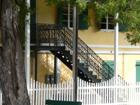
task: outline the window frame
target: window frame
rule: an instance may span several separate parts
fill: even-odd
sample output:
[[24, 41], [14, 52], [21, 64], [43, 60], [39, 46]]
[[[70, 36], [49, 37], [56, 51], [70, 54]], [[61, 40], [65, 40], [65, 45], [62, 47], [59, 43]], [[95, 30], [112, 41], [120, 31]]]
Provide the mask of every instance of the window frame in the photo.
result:
[[[63, 20], [63, 24], [66, 24], [64, 25], [70, 29], [74, 28], [73, 27], [73, 9], [71, 8], [71, 4], [69, 2], [66, 6], [65, 4], [65, 7], [62, 8], [66, 10], [63, 11], [65, 11], [64, 15], [66, 16]], [[72, 22], [72, 27], [71, 25]]]
[[73, 16], [71, 21], [71, 17], [71, 9], [72, 10], [72, 14], [73, 14], [73, 9], [72, 9], [71, 8], [71, 6], [69, 2], [68, 5], [68, 28], [72, 28], [74, 27], [70, 27], [72, 26], [70, 25], [72, 21], [72, 25], [73, 24]]
[[109, 28], [109, 24], [114, 24], [110, 22], [109, 23], [109, 18], [113, 18], [113, 16], [111, 16], [107, 15], [105, 18], [105, 22], [101, 22], [103, 21], [101, 19], [100, 26], [103, 24], [105, 24], [105, 27], [107, 28], [101, 28], [100, 31], [107, 32], [113, 32], [114, 31], [114, 27], [113, 29]]
[[[59, 5], [58, 10], [60, 13], [59, 15], [58, 13], [58, 24], [61, 24], [67, 27], [72, 30], [73, 30], [73, 6], [69, 3], [65, 4], [64, 4], [60, 7]], [[87, 16], [85, 14], [89, 15], [88, 14], [88, 9], [88, 8], [84, 10], [86, 11], [82, 11], [78, 16], [79, 16], [78, 24], [78, 28], [79, 30], [83, 30], [88, 29], [88, 21], [89, 20], [85, 21], [85, 17], [83, 16]]]

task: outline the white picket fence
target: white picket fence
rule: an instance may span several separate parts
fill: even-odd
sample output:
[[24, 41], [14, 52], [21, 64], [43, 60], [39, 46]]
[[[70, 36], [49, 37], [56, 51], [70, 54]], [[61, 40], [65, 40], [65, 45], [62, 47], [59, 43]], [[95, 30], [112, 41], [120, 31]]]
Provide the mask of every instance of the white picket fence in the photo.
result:
[[[114, 78], [111, 79], [107, 81], [99, 83], [89, 83], [82, 80], [78, 78], [78, 85], [77, 83], [78, 89], [77, 88], [78, 96], [77, 94], [78, 101], [82, 101], [82, 105], [140, 105], [140, 83], [133, 84], [129, 84], [127, 83], [119, 77], [117, 83], [118, 81], [118, 83], [117, 87], [114, 83]], [[46, 84], [31, 80], [31, 85], [29, 90], [29, 94], [31, 103], [31, 105], [45, 105], [45, 101], [48, 100], [57, 100], [72, 101], [73, 99], [73, 82], [71, 81], [73, 80], [62, 83], [57, 84]], [[0, 105], [2, 105], [2, 95], [0, 92]], [[35, 85], [36, 83], [36, 87], [35, 89]], [[116, 99], [118, 100], [115, 100]]]
[[[78, 93], [77, 98], [79, 99], [77, 100], [82, 102], [82, 105], [140, 105], [140, 83], [133, 84], [129, 84], [127, 83], [119, 77], [118, 78], [118, 83], [117, 87], [114, 83], [114, 78], [111, 79], [107, 81], [99, 83], [89, 83], [82, 80], [78, 78], [78, 85], [77, 83], [78, 88], [77, 91]], [[45, 105], [45, 100], [57, 100], [72, 101], [73, 99], [73, 82], [71, 81], [73, 80], [62, 83], [57, 84], [45, 84], [37, 82], [36, 83], [36, 89], [35, 86], [35, 81], [32, 80], [31, 83], [31, 88], [29, 91], [31, 101], [31, 105]], [[118, 100], [115, 100], [116, 99]]]

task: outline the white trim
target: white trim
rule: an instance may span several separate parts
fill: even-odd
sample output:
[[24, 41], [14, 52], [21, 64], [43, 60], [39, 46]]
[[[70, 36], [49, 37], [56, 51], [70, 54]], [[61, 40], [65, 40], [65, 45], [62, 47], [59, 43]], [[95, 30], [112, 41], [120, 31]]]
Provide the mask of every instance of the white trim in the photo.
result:
[[[112, 45], [100, 45], [92, 44], [88, 44], [89, 47], [94, 48], [114, 48], [114, 46]], [[134, 49], [140, 49], [140, 46], [128, 45], [119, 45], [119, 48], [123, 48]]]
[[[119, 51], [119, 54], [127, 54], [130, 55], [128, 54], [133, 55], [140, 55], [140, 51]], [[114, 51], [109, 50], [111, 51], [107, 50], [106, 51], [100, 50], [95, 50], [95, 53], [100, 54], [109, 54], [113, 55], [114, 53]]]
[[107, 13], [106, 20], [106, 28], [108, 31], [109, 27], [109, 24], [108, 15]]
[[[53, 43], [42, 43], [38, 46], [55, 46], [55, 44]], [[35, 43], [31, 43], [30, 46], [36, 46], [36, 44]], [[62, 47], [63, 46], [65, 45], [63, 43], [59, 43], [61, 44], [57, 44]]]
[[[105, 18], [106, 21], [104, 22], [101, 21], [100, 24], [105, 24], [105, 28], [101, 28], [100, 32], [101, 31], [106, 32], [111, 32], [115, 31], [115, 29], [111, 29], [110, 30], [109, 25], [111, 22], [109, 20], [110, 16], [108, 16], [108, 13]], [[112, 24], [113, 24], [113, 23], [112, 22]]]
[[[140, 51], [119, 51], [119, 54], [125, 54], [128, 55], [126, 54], [131, 55], [140, 55]], [[95, 50], [93, 51], [97, 54], [108, 54], [113, 55], [114, 53], [114, 51], [108, 50], [102, 51], [104, 50]], [[40, 50], [37, 52], [42, 53], [52, 53], [48, 50]]]
[[[114, 48], [113, 45], [107, 45], [99, 44], [101, 45], [97, 44], [99, 45], [95, 44], [89, 44], [87, 45], [91, 48]], [[119, 48], [134, 49], [140, 49], [140, 46], [128, 45], [119, 45]], [[48, 46], [50, 44], [46, 43], [41, 43], [40, 46]], [[29, 45], [34, 46], [37, 44], [32, 43]], [[63, 44], [59, 44], [62, 46], [63, 46]], [[51, 45], [54, 45], [52, 42]], [[0, 46], [2, 46], [1, 43]]]
[[100, 29], [101, 32], [114, 32], [114, 29]]
[[44, 54], [42, 53], [47, 54], [45, 53], [50, 54], [52, 53], [48, 50], [39, 50], [38, 53], [40, 54]]

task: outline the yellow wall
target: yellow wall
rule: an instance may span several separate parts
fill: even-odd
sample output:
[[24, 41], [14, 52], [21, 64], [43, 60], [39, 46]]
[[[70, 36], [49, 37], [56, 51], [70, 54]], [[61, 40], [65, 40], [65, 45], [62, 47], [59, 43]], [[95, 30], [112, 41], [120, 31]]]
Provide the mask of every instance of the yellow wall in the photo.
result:
[[[37, 68], [38, 68], [37, 71], [37, 80], [41, 82], [45, 82], [45, 76], [48, 75], [53, 74], [53, 55], [51, 54], [38, 54], [37, 58], [38, 57], [37, 65], [38, 63]], [[31, 77], [34, 78], [35, 78], [35, 58], [33, 55], [31, 58]]]
[[[89, 19], [88, 21], [90, 25], [90, 27], [86, 30], [79, 30], [79, 37], [84, 40], [87, 44], [96, 44], [94, 45], [99, 44], [105, 44], [112, 45], [114, 42], [114, 31], [108, 32], [100, 31], [100, 30], [95, 27], [97, 27], [96, 24], [95, 13], [93, 9], [91, 7], [88, 11], [88, 15]], [[125, 33], [119, 33], [119, 44], [124, 45], [131, 45], [127, 42]]]
[[[118, 63], [119, 67], [117, 68], [119, 68], [118, 72], [120, 76], [122, 76], [127, 82], [132, 83], [136, 82], [136, 61], [140, 60], [140, 55], [136, 55], [124, 54], [120, 54], [119, 57], [119, 65]], [[115, 55], [107, 54], [100, 54], [99, 56], [105, 60], [113, 60], [113, 56]]]
[[[78, 33], [80, 34], [78, 34], [81, 39], [87, 43], [87, 44], [92, 46], [92, 45], [96, 46], [97, 45], [102, 46], [104, 47], [100, 47], [92, 48], [93, 50], [98, 52], [99, 51], [108, 51], [108, 53], [104, 54], [97, 54], [104, 60], [112, 60], [114, 59], [114, 55], [111, 53], [115, 50], [112, 48], [114, 46], [114, 31], [106, 32], [99, 30], [97, 31], [95, 23], [95, 15], [94, 11], [90, 9], [88, 13], [89, 13], [89, 21], [91, 24], [91, 26], [86, 30], [79, 30]], [[135, 82], [136, 80], [136, 68], [135, 64], [137, 60], [140, 60], [140, 55], [134, 54], [128, 54], [124, 53], [119, 55], [119, 69], [118, 71], [121, 76], [126, 80], [129, 82]], [[119, 35], [119, 45], [122, 46], [129, 46], [131, 47], [130, 42], [129, 44], [126, 38], [126, 34], [120, 32]], [[140, 48], [129, 48], [129, 47], [127, 48], [119, 48], [119, 51], [124, 52], [140, 51]], [[113, 46], [111, 47], [106, 48], [103, 46], [109, 46]]]
[[36, 18], [38, 23], [42, 23], [53, 24], [56, 22], [56, 10], [55, 6], [47, 6], [45, 2], [43, 1], [45, 0], [37, 0], [36, 3], [37, 7], [36, 5], [37, 9], [36, 7], [36, 15], [37, 13]]
[[[88, 30], [79, 30], [78, 32], [79, 37], [89, 45], [102, 45], [100, 46], [108, 45], [113, 46], [114, 44], [114, 32], [105, 32], [98, 30], [97, 31], [95, 20], [96, 22], [95, 16], [95, 12], [91, 9], [88, 10], [89, 17], [89, 21], [90, 27], [89, 26]], [[135, 82], [136, 80], [135, 74], [136, 69], [135, 66], [136, 60], [140, 60], [140, 55], [134, 53], [130, 54], [123, 53], [119, 55], [119, 74], [123, 77], [129, 82]], [[37, 7], [38, 5], [37, 12], [37, 16], [38, 22], [45, 23], [50, 23], [54, 24], [56, 21], [56, 14], [57, 12], [55, 6], [46, 6], [43, 2], [43, 0], [37, 0]], [[111, 52], [115, 51], [113, 50], [115, 49], [107, 47], [109, 48], [104, 47], [100, 48], [101, 47], [95, 47], [97, 48], [92, 48], [93, 50], [98, 52], [99, 51], [107, 51], [111, 53], [101, 54], [99, 52], [99, 56], [105, 60], [113, 60], [113, 55]], [[119, 45], [122, 46], [130, 46], [130, 43], [128, 43], [126, 37], [125, 33], [119, 33]], [[140, 51], [138, 48], [131, 48], [128, 47], [124, 48], [120, 48], [119, 50], [123, 52], [128, 51], [126, 52], [136, 51]], [[63, 67], [61, 68], [65, 68], [65, 69], [67, 68]]]
[[[45, 79], [46, 75], [53, 75], [54, 73], [54, 55], [50, 53], [43, 53], [41, 54], [42, 53], [38, 54], [38, 58], [37, 65], [38, 63], [37, 68], [38, 68], [37, 71], [37, 80], [41, 82], [45, 82]], [[72, 72], [71, 71], [66, 65], [61, 62], [60, 63], [60, 81], [62, 82], [68, 80], [70, 80], [72, 76]], [[32, 56], [31, 59], [31, 76], [34, 80], [35, 78], [35, 57]]]

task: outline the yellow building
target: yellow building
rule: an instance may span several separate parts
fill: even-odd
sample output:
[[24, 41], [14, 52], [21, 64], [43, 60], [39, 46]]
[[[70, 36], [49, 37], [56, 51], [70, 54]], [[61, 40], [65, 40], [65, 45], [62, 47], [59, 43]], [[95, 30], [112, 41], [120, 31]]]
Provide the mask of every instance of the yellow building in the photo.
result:
[[[90, 8], [87, 10], [88, 18], [88, 25], [90, 22], [90, 25], [85, 29], [79, 30], [78, 33], [79, 37], [93, 50], [104, 60], [108, 62], [109, 64], [113, 62], [110, 61], [113, 61], [114, 57], [114, 28], [113, 30], [110, 22], [109, 24], [111, 18], [110, 17], [104, 18], [107, 19], [102, 21], [106, 23], [100, 23], [102, 24], [101, 28], [103, 29], [97, 29], [96, 27], [96, 23], [95, 14], [92, 8]], [[137, 69], [139, 66], [140, 54], [139, 56], [140, 50], [140, 49], [139, 45], [135, 46], [129, 45], [131, 44], [127, 42], [126, 36], [124, 32], [120, 32], [119, 35], [119, 69], [118, 71], [121, 77], [122, 76], [126, 81], [131, 82], [135, 82], [139, 80], [136, 80], [137, 76], [138, 76], [137, 73], [140, 73]], [[36, 0], [36, 19], [37, 23], [56, 24], [58, 24], [59, 12], [60, 10], [55, 6], [49, 6], [43, 1], [45, 0]], [[66, 22], [65, 22], [68, 27], [71, 28], [71, 20], [72, 22], [71, 15], [71, 10], [72, 12], [70, 5], [66, 6], [65, 5], [66, 10], [69, 10], [64, 12], [66, 14], [67, 18]], [[41, 77], [44, 73], [38, 72], [38, 78], [42, 78]], [[61, 68], [66, 68], [63, 64], [63, 67]], [[40, 69], [42, 68], [43, 70], [42, 66]]]

